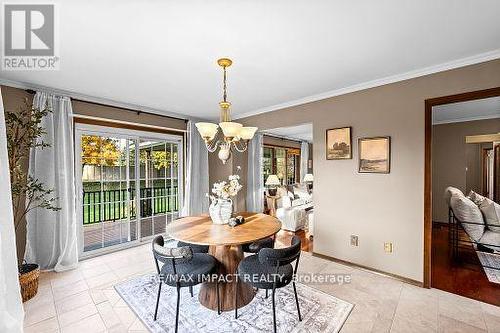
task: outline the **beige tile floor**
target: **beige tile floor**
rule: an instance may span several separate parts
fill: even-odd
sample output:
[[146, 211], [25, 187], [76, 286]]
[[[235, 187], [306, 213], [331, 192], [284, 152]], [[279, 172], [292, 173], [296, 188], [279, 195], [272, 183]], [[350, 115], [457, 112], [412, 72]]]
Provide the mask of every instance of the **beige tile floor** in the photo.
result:
[[[500, 308], [480, 302], [457, 296], [435, 289], [423, 289], [389, 278], [332, 262], [303, 253], [299, 267], [300, 271], [310, 273], [349, 273], [353, 282], [342, 285], [314, 285], [318, 289], [355, 304], [354, 309], [341, 331], [343, 332], [500, 332]], [[146, 328], [113, 289], [113, 285], [137, 275], [155, 271], [149, 244], [141, 246], [83, 261], [79, 265], [78, 269], [62, 273], [42, 273], [40, 280], [40, 288], [37, 296], [25, 304], [25, 333], [57, 332], [85, 333], [102, 332], [147, 332]]]

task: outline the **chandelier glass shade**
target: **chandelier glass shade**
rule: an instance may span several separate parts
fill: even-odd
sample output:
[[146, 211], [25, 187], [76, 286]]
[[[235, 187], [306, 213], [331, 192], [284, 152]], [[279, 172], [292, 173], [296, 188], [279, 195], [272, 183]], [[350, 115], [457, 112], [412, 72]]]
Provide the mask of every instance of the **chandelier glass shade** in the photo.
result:
[[208, 151], [212, 153], [219, 149], [218, 157], [222, 160], [223, 164], [230, 158], [232, 149], [242, 153], [248, 149], [248, 141], [252, 139], [258, 128], [256, 127], [245, 127], [239, 123], [231, 121], [230, 111], [231, 103], [227, 101], [227, 83], [226, 68], [232, 64], [231, 60], [227, 58], [223, 58], [216, 61], [223, 69], [223, 100], [219, 102], [220, 110], [220, 120], [219, 124], [204, 122], [199, 122], [195, 124], [198, 131], [205, 143]]

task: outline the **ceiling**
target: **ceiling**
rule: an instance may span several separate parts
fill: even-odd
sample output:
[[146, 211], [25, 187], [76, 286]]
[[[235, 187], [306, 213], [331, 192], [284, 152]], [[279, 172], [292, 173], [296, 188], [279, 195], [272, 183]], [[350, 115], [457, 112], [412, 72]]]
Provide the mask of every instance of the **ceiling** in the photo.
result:
[[235, 61], [228, 73], [228, 91], [235, 118], [330, 96], [354, 89], [388, 82], [380, 79], [396, 80], [500, 57], [500, 1], [484, 0], [378, 0], [314, 0], [262, 0], [130, 1], [90, 0], [84, 1], [56, 0], [59, 10], [60, 70], [40, 72], [1, 72], [0, 79], [63, 90], [72, 93], [142, 106], [166, 114], [174, 113], [209, 119], [217, 118], [219, 110], [217, 104], [221, 98], [222, 71], [216, 64], [216, 59], [225, 56]]
[[469, 121], [485, 119], [500, 118], [500, 97], [493, 97], [484, 99], [462, 102], [442, 105], [433, 107], [433, 124], [439, 124], [448, 123]]
[[261, 132], [282, 137], [310, 142], [311, 144], [313, 141], [313, 127], [311, 123], [303, 124], [295, 126], [270, 129]]

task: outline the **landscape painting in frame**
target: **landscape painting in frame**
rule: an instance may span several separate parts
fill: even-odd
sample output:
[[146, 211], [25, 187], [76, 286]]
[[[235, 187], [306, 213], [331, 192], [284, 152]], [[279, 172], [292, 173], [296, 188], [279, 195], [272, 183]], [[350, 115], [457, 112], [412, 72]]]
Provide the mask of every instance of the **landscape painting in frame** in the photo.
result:
[[352, 148], [351, 131], [351, 127], [344, 127], [342, 128], [336, 128], [327, 130], [326, 135], [326, 156], [327, 160], [352, 159]]
[[373, 138], [360, 138], [358, 146], [359, 154], [359, 173], [390, 173], [390, 137], [375, 137]]

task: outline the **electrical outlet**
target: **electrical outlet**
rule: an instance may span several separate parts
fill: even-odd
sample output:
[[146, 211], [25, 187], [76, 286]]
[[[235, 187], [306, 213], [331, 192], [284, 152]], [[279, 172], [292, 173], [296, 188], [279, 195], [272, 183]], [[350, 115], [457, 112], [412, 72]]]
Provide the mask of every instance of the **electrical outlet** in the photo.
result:
[[358, 236], [356, 235], [351, 235], [350, 238], [350, 242], [351, 246], [358, 246]]
[[393, 244], [390, 242], [385, 242], [384, 245], [384, 251], [387, 253], [392, 253], [393, 251]]

